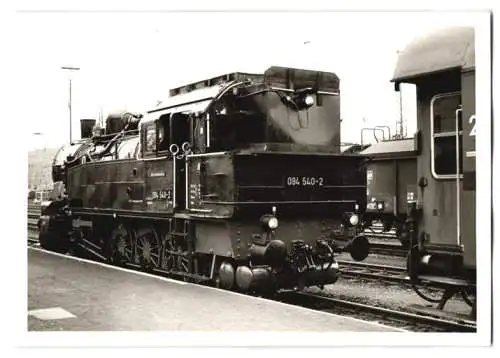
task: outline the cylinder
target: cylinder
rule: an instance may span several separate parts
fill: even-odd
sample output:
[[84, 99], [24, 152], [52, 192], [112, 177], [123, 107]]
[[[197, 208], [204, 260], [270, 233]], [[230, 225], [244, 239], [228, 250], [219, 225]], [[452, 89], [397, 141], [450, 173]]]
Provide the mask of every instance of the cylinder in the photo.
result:
[[237, 285], [240, 289], [244, 291], [255, 290], [263, 290], [272, 286], [273, 279], [272, 278], [272, 274], [268, 268], [264, 267], [260, 267], [250, 268], [246, 266], [239, 266], [236, 271], [236, 275], [235, 276]]
[[231, 289], [233, 286], [235, 278], [235, 271], [233, 267], [230, 263], [226, 262], [223, 262], [219, 268], [219, 283], [221, 288], [227, 289]]
[[307, 271], [303, 273], [300, 279], [305, 287], [312, 286], [332, 284], [336, 282], [338, 278], [339, 274], [338, 268], [338, 264], [335, 263], [328, 267], [328, 264], [324, 264], [320, 267], [318, 267], [314, 270]]
[[281, 267], [285, 260], [287, 252], [286, 245], [283, 241], [279, 240], [271, 240], [266, 246], [255, 244], [251, 246], [249, 251], [253, 261], [257, 263], [262, 263], [266, 265], [270, 265], [272, 267]]

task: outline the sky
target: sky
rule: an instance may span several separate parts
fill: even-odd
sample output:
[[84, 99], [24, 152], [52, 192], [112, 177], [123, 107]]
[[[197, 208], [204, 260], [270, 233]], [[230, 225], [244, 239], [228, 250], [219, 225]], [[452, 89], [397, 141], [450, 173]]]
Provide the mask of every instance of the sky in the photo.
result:
[[[126, 109], [133, 111], [143, 112], [153, 107], [157, 100], [166, 100], [169, 88], [234, 71], [261, 72], [273, 65], [329, 71], [339, 75], [341, 92], [342, 142], [360, 142], [360, 128], [381, 125], [389, 125], [393, 134], [400, 115], [400, 96], [390, 81], [397, 61], [397, 55], [414, 37], [437, 28], [455, 25], [473, 26], [478, 20], [469, 14], [457, 13], [337, 12], [321, 13], [262, 13], [227, 12], [223, 13], [18, 13], [16, 21], [18, 39], [17, 46], [19, 77], [18, 93], [27, 123], [25, 128], [29, 150], [46, 147], [57, 147], [69, 140], [69, 79], [72, 78], [73, 139], [80, 137], [79, 119], [84, 118], [97, 118], [101, 109], [105, 117], [110, 111]], [[402, 90], [403, 107], [402, 112], [409, 137], [415, 132], [415, 89], [410, 85]], [[80, 67], [79, 71], [71, 72], [62, 70], [61, 66]]]

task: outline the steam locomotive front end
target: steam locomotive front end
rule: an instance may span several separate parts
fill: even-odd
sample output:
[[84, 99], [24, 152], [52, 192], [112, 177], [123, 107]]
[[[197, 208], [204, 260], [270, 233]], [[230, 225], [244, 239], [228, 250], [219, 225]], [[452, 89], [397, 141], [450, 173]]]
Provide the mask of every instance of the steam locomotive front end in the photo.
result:
[[[335, 252], [349, 251], [356, 260], [362, 260], [369, 254], [368, 241], [361, 233], [362, 216], [366, 207], [366, 171], [364, 167], [365, 156], [340, 153], [340, 106], [338, 77], [331, 73], [276, 67], [272, 67], [265, 72], [262, 81], [252, 81], [235, 87], [214, 104], [214, 110], [208, 113], [211, 151], [193, 159], [191, 177], [200, 177], [200, 193], [192, 192], [194, 199], [191, 209], [230, 218], [225, 229], [217, 229], [216, 237], [226, 236], [231, 242], [231, 253], [235, 261], [225, 261], [219, 266], [220, 285], [227, 288], [236, 286], [244, 291], [321, 286], [333, 283], [338, 279], [338, 265], [334, 257]], [[207, 225], [197, 235], [201, 242], [214, 242], [206, 233]]]
[[316, 155], [254, 152], [235, 156], [238, 210], [236, 214], [238, 218], [234, 232], [238, 238], [247, 237], [236, 250], [236, 257], [249, 260], [237, 268], [235, 276], [237, 286], [241, 289], [246, 290], [259, 287], [300, 288], [311, 286], [321, 286], [336, 282], [338, 275], [338, 265], [333, 254], [348, 250], [355, 260], [362, 260], [368, 255], [368, 241], [361, 234], [361, 209], [365, 202], [365, 174], [361, 167], [361, 157], [346, 157], [339, 155]]

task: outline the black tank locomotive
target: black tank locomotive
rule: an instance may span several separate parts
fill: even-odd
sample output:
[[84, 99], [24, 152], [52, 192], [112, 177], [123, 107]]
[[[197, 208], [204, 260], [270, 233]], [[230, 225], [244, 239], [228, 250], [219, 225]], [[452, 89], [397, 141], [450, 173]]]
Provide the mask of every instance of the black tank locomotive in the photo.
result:
[[91, 137], [72, 147], [71, 154], [55, 171], [65, 186], [65, 196], [45, 209], [40, 220], [40, 241], [43, 247], [58, 251], [79, 249], [117, 265], [137, 265], [148, 271], [160, 271], [199, 281], [213, 281], [221, 287], [252, 291], [272, 290], [330, 284], [338, 279], [338, 265], [334, 257], [334, 252], [349, 251], [356, 260], [363, 260], [368, 254], [368, 241], [360, 233], [360, 219], [366, 206], [366, 173], [363, 155], [340, 153], [340, 119], [339, 78], [331, 73], [276, 67], [271, 67], [263, 74], [232, 73], [170, 90], [169, 99], [143, 116], [127, 113], [107, 122], [106, 133], [95, 131]]

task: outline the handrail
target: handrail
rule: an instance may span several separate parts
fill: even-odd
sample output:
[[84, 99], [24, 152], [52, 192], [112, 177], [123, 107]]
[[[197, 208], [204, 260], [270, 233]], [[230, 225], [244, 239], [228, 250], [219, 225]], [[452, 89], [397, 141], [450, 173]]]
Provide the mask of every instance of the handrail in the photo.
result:
[[[391, 134], [390, 127], [388, 126], [375, 126], [375, 128], [385, 128], [383, 129], [387, 128], [388, 132], [388, 139], [391, 139]], [[385, 134], [384, 136], [384, 141], [385, 139]]]
[[375, 134], [376, 131], [378, 131], [382, 132], [383, 140], [385, 140], [385, 133], [382, 129], [378, 128], [374, 127], [376, 128], [362, 128], [361, 131], [361, 145], [363, 145], [363, 135], [364, 131], [372, 131], [373, 134], [375, 139], [377, 142], [378, 143], [379, 141]]
[[461, 205], [460, 200], [460, 158], [459, 137], [460, 133], [459, 128], [460, 113], [462, 112], [462, 105], [459, 105], [455, 112], [456, 118], [455, 117], [456, 123], [456, 132], [455, 134], [456, 140], [456, 193], [457, 207], [456, 211], [457, 215], [457, 245], [461, 247], [461, 227], [460, 229], [461, 223], [460, 217], [461, 213], [460, 206]]

